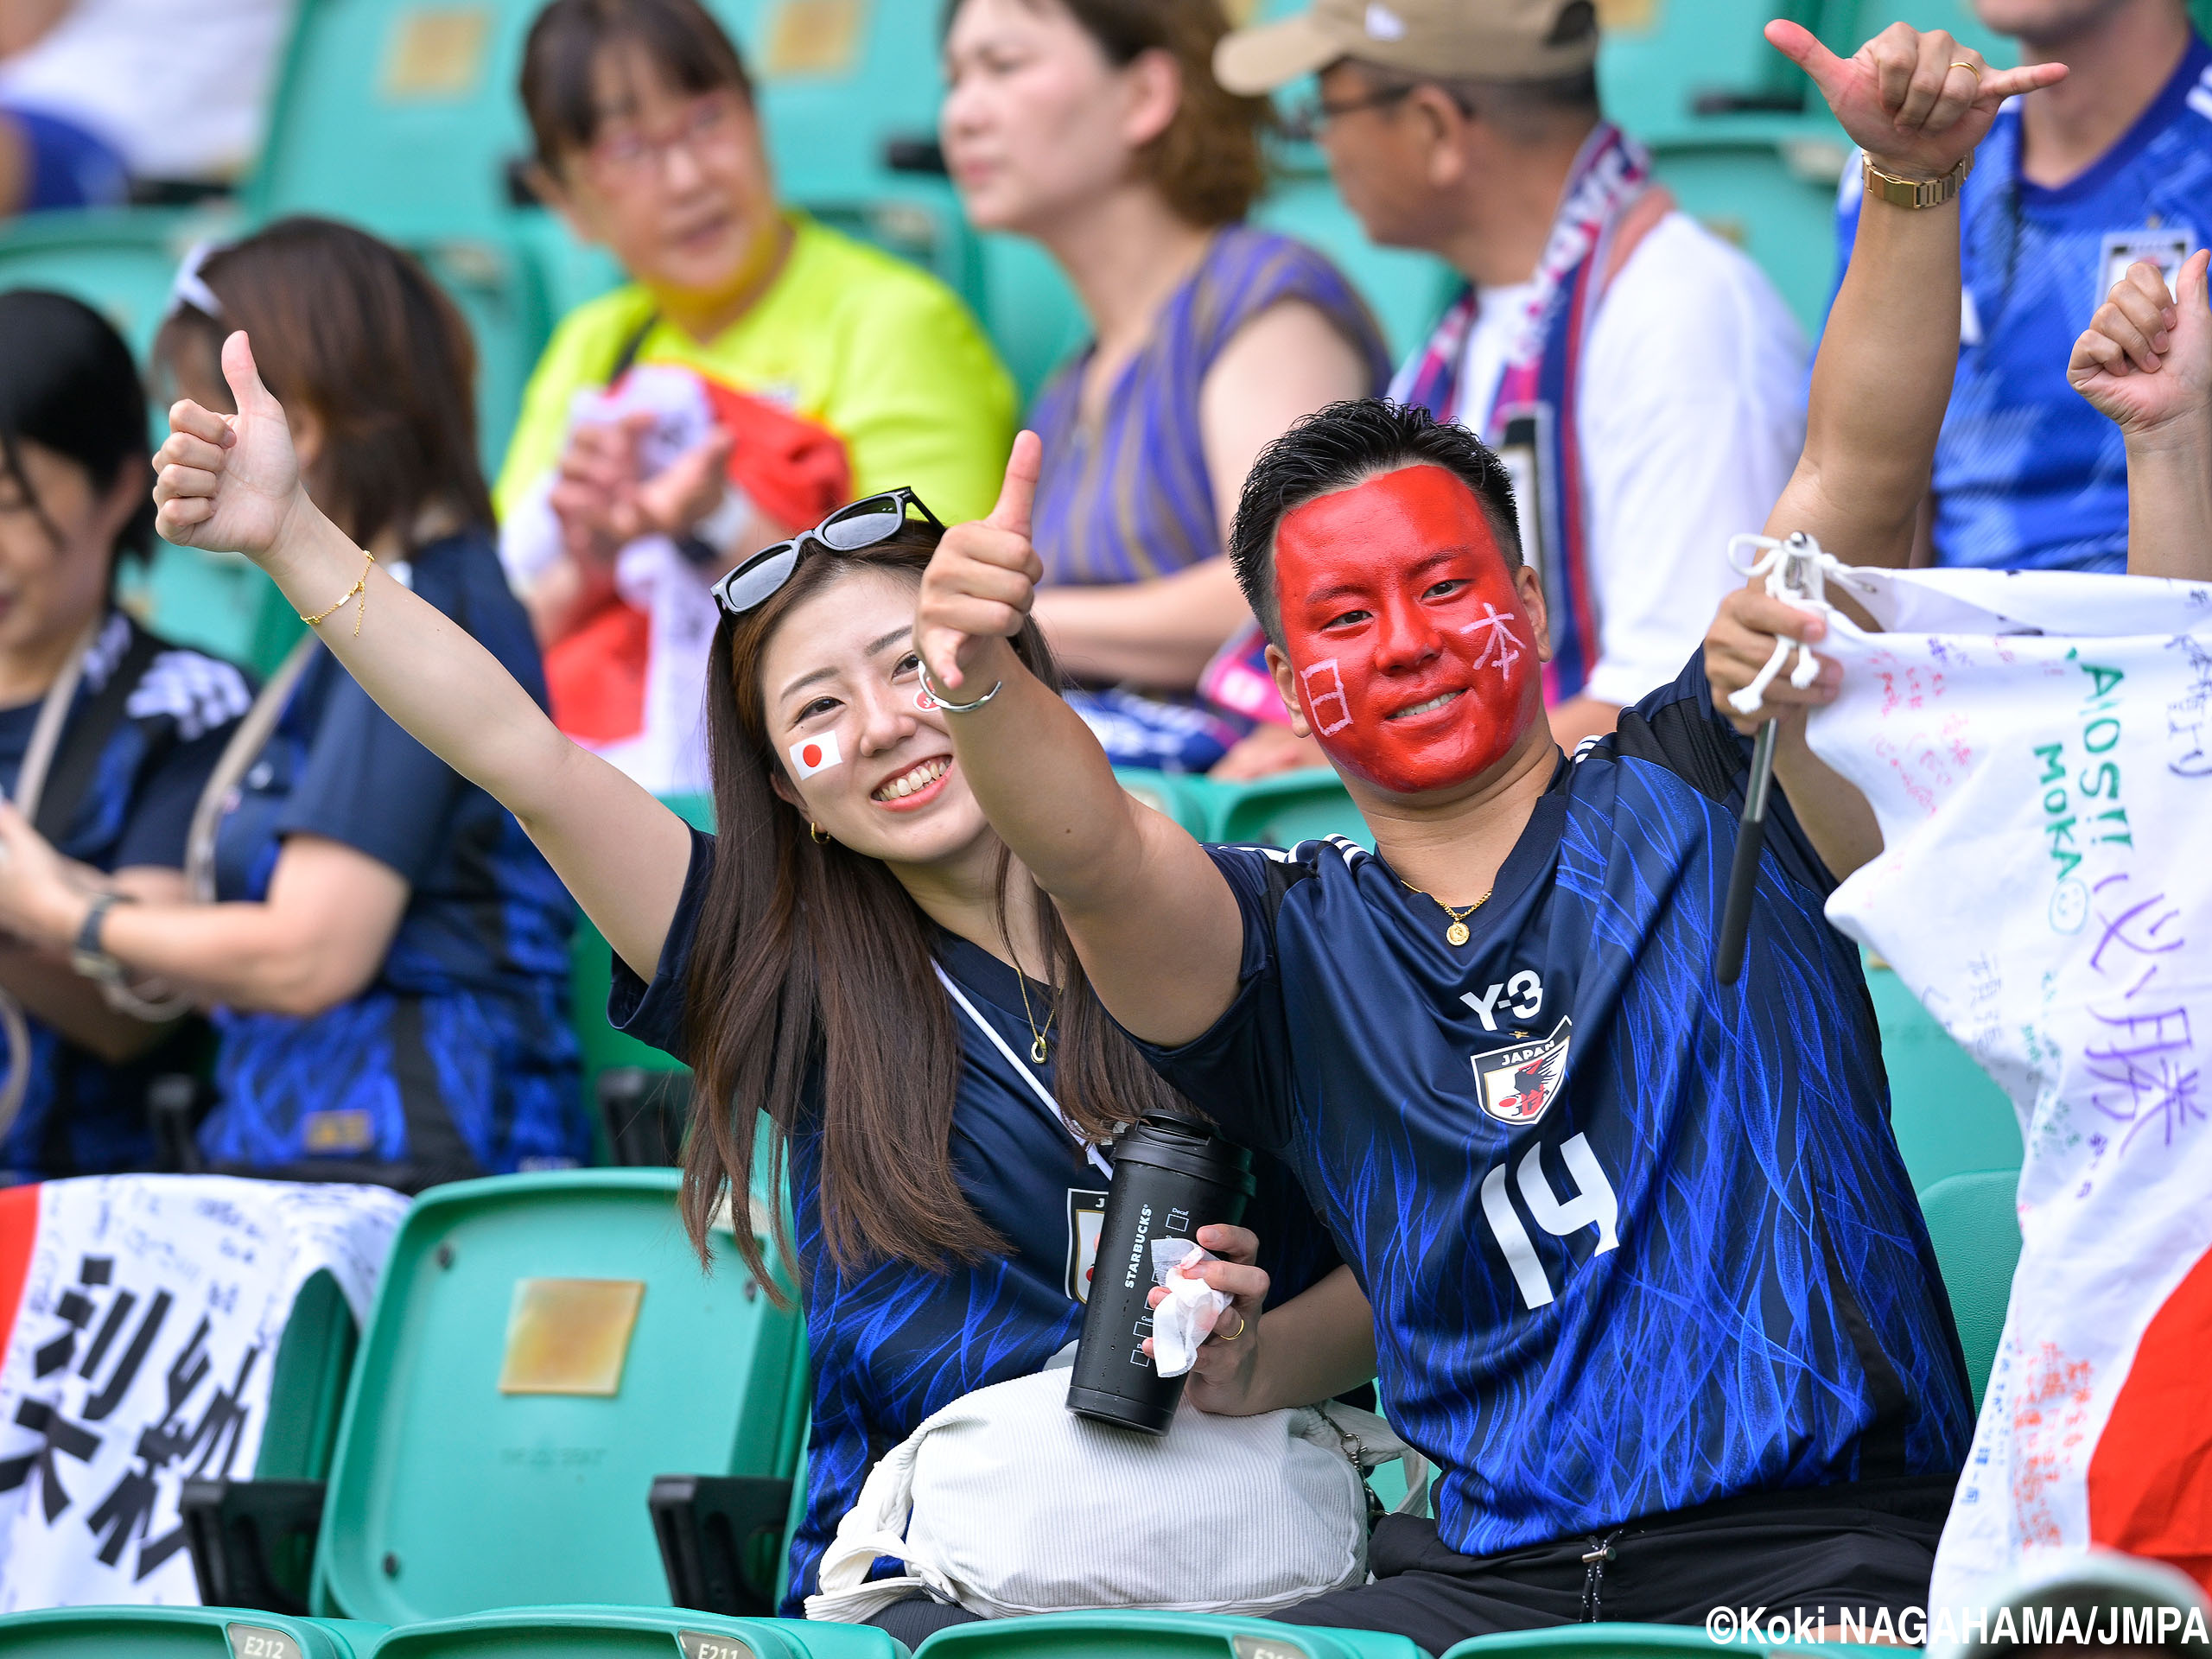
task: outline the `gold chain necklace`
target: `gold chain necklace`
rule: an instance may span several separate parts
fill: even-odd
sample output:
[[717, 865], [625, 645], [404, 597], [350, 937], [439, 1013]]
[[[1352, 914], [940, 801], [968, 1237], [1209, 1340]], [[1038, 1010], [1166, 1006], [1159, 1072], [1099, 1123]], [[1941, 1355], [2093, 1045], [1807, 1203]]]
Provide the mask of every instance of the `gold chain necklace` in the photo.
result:
[[1024, 1006], [1025, 1020], [1033, 1034], [1033, 1041], [1029, 1052], [1033, 1064], [1043, 1065], [1048, 1057], [1047, 1035], [1051, 1029], [1054, 1015], [1050, 1010], [1043, 1029], [1039, 1029], [1034, 1021], [1027, 989], [1027, 975], [1016, 963], [1017, 982]]
[[1494, 889], [1483, 894], [1471, 905], [1456, 909], [1401, 877], [1401, 883], [1409, 891], [1424, 897], [1429, 897], [1451, 919], [1444, 935], [1447, 943], [1455, 947], [1465, 945], [1471, 937], [1465, 919], [1487, 902]]

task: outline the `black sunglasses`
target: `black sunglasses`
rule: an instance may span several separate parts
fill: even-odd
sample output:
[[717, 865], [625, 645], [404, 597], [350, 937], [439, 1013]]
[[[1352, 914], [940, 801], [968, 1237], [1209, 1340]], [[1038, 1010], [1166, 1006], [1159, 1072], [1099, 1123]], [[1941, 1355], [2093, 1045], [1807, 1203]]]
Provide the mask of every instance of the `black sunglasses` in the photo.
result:
[[730, 617], [741, 616], [769, 599], [787, 582], [810, 544], [817, 544], [836, 552], [853, 552], [883, 543], [894, 537], [907, 521], [907, 508], [917, 510], [928, 524], [942, 531], [945, 527], [911, 487], [903, 486], [854, 502], [835, 511], [812, 530], [791, 539], [772, 544], [744, 560], [714, 585], [710, 592], [720, 608]]

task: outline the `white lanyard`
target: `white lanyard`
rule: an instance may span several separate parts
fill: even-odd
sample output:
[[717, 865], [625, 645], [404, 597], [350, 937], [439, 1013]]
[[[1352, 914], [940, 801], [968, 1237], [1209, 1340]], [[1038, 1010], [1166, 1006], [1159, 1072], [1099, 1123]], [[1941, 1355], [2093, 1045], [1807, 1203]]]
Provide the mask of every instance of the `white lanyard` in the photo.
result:
[[1052, 1093], [1043, 1086], [1033, 1073], [1021, 1062], [994, 1027], [983, 1017], [940, 963], [932, 963], [933, 969], [952, 998], [1033, 1090], [1059, 1124], [1085, 1151], [1090, 1161], [1110, 1179], [1113, 1166], [1069, 1119]]

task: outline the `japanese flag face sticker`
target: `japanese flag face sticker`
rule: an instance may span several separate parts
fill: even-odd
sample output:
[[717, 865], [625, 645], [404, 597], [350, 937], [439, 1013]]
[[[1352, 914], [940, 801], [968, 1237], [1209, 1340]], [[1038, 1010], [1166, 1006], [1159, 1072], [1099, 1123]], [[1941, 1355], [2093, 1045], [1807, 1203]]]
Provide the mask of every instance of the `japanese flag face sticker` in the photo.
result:
[[836, 734], [830, 733], [791, 744], [788, 752], [795, 778], [803, 780], [841, 763], [842, 758]]

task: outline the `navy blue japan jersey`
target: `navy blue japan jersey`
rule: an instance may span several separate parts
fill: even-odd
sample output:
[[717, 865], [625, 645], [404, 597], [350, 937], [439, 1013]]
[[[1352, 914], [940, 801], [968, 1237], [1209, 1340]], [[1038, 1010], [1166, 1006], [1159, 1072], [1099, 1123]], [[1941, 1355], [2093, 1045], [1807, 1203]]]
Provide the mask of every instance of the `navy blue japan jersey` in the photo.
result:
[[1245, 929], [1240, 993], [1214, 1029], [1181, 1049], [1148, 1051], [1165, 1076], [1237, 1136], [1291, 1160], [1374, 1305], [1383, 1403], [1395, 1428], [1440, 1465], [1438, 1529], [1451, 1548], [1478, 1556], [1587, 1533], [1741, 1492], [1959, 1469], [1971, 1425], [1963, 1365], [1935, 1259], [1891, 1132], [1877, 1029], [1856, 949], [1822, 918], [1830, 878], [1784, 805], [1770, 815], [1745, 970], [1732, 988], [1711, 972], [1749, 748], [1712, 710], [1700, 655], [1678, 680], [1624, 714], [1618, 734], [1559, 767], [1457, 950], [1436, 902], [1408, 890], [1380, 859], [1339, 840], [1275, 849], [1209, 849], [1238, 900]]
[[[841, 1275], [822, 1242], [819, 1125], [803, 1122], [790, 1139], [791, 1195], [814, 1396], [804, 1516], [793, 1540], [785, 1615], [801, 1616], [803, 1598], [817, 1590], [819, 1560], [874, 1462], [933, 1414], [969, 1391], [1035, 1372], [1078, 1335], [1109, 1179], [992, 1043], [956, 1010], [963, 1058], [952, 1120], [950, 1152], [957, 1183], [976, 1212], [1011, 1248], [1007, 1256], [935, 1271], [891, 1260]], [[608, 1017], [615, 1027], [683, 1059], [686, 974], [716, 842], [696, 830], [684, 889], [653, 980], [647, 985], [615, 956]], [[1261, 1264], [1271, 1273], [1270, 1304], [1296, 1294], [1338, 1266], [1338, 1258], [1289, 1170], [1274, 1158], [1255, 1157], [1257, 1191], [1244, 1219], [1261, 1238]], [[938, 934], [939, 964], [1017, 1056], [1033, 1040], [1015, 970], [963, 938]], [[1030, 1007], [1041, 1019], [1051, 992], [1031, 982]], [[1054, 1070], [1050, 1061], [1033, 1071], [1049, 1091]], [[818, 1067], [804, 1093], [819, 1100]]]
[[[133, 677], [119, 717], [109, 725], [88, 784], [54, 837], [62, 855], [107, 872], [135, 868], [181, 868], [191, 817], [204, 785], [251, 698], [247, 681], [231, 664], [153, 639], [118, 611], [110, 615], [90, 650], [48, 778], [45, 804], [60, 808], [55, 788], [78, 742], [89, 739], [86, 715], [119, 672]], [[150, 1050], [121, 1065], [110, 1065], [30, 1016], [29, 1079], [22, 1109], [0, 1146], [0, 1181], [25, 1181], [147, 1167], [153, 1155], [144, 1098], [151, 1080], [161, 1073], [196, 1071], [206, 1033], [201, 1022], [189, 1019]], [[42, 702], [34, 702], [0, 711], [0, 790], [12, 798]]]
[[[389, 867], [410, 883], [409, 900], [384, 964], [361, 995], [313, 1017], [231, 1010], [219, 1012], [218, 1106], [201, 1128], [202, 1150], [216, 1164], [264, 1168], [336, 1156], [412, 1184], [579, 1163], [589, 1152], [567, 993], [573, 901], [512, 815], [437, 759], [375, 705], [334, 658], [318, 646], [218, 834], [217, 881], [220, 899], [264, 900], [285, 837], [305, 833], [341, 842]], [[543, 666], [524, 612], [508, 589], [489, 537], [471, 531], [427, 545], [400, 572], [416, 593], [466, 628], [543, 706]]]
[[[2057, 188], [2041, 188], [2020, 175], [2020, 105], [2016, 99], [2000, 111], [1961, 189], [1963, 305], [1959, 361], [1934, 463], [1935, 546], [1942, 565], [2120, 573], [2125, 568], [2127, 537], [2126, 466], [2121, 431], [2072, 390], [2065, 372], [2074, 343], [2131, 262], [2145, 257], [2162, 264], [2171, 286], [2182, 262], [2212, 233], [2212, 48], [2196, 35], [2162, 92], [2111, 149], [2081, 175]], [[1855, 167], [1843, 179], [1838, 241], [1846, 265], [1864, 194]]]

